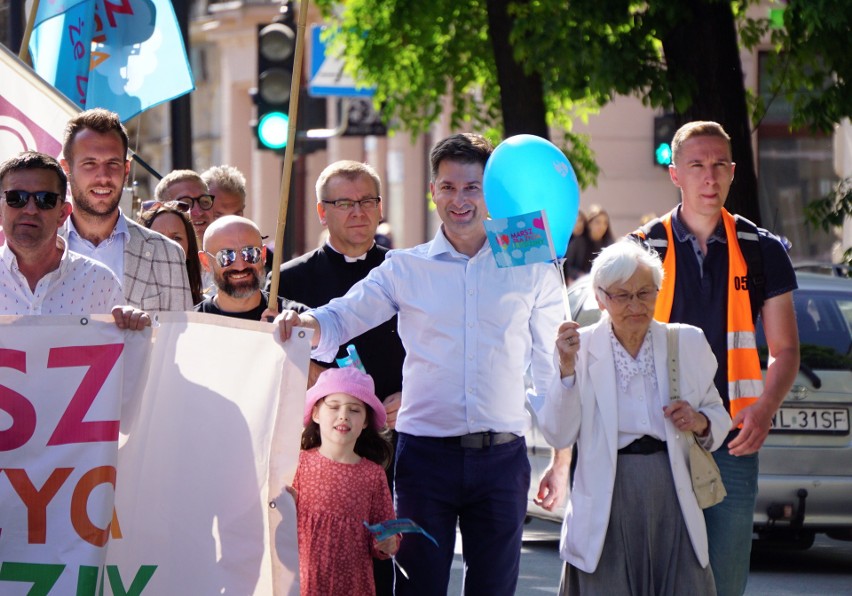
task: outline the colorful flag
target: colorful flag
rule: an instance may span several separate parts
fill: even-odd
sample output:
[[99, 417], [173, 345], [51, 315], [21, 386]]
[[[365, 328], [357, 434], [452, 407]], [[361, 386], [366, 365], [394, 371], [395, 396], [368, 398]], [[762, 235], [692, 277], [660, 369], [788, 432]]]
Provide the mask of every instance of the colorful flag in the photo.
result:
[[77, 107], [48, 83], [43, 80], [6, 48], [0, 44], [0, 81], [4, 81], [0, 88], [0, 163], [25, 150], [36, 150], [56, 157], [60, 155], [63, 132], [67, 120], [79, 111]]
[[542, 262], [556, 262], [556, 255], [545, 210], [542, 210], [506, 218], [494, 219], [484, 221], [486, 234], [498, 267], [509, 267]]
[[183, 41], [171, 2], [167, 0], [58, 0], [46, 13], [39, 12], [30, 45], [35, 70], [69, 97], [82, 108], [102, 107], [116, 112], [124, 122], [149, 108], [192, 91], [195, 87]]

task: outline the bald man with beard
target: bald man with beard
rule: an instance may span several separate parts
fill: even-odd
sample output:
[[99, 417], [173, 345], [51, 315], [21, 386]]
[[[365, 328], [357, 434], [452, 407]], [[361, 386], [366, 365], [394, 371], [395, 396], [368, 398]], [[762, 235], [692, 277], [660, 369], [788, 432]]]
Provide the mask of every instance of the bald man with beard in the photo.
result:
[[307, 310], [305, 306], [295, 302], [279, 298], [278, 311], [268, 310], [268, 293], [261, 289], [265, 279], [265, 250], [259, 228], [249, 219], [231, 214], [215, 220], [206, 229], [203, 240], [203, 248], [199, 253], [200, 264], [211, 275], [217, 290], [215, 295], [207, 298], [194, 307], [194, 311], [257, 321], [263, 320], [268, 316], [274, 317], [282, 308], [291, 308], [301, 312]]

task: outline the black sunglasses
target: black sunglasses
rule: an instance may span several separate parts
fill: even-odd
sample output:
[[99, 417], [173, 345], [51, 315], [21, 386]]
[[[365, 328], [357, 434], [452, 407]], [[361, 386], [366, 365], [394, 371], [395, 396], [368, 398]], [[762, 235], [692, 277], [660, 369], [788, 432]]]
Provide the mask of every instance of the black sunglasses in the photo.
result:
[[55, 208], [60, 199], [60, 194], [48, 191], [44, 191], [32, 192], [20, 190], [9, 190], [5, 192], [5, 200], [8, 206], [17, 209], [24, 208], [32, 196], [38, 209], [45, 210], [49, 210]]

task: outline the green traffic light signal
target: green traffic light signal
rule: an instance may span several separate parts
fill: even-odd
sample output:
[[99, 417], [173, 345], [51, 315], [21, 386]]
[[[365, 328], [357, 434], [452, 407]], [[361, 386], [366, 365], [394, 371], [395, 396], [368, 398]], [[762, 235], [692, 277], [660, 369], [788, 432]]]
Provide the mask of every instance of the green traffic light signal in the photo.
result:
[[263, 146], [272, 149], [280, 149], [286, 147], [288, 141], [289, 127], [289, 119], [287, 115], [282, 112], [275, 112], [266, 113], [257, 124], [257, 133], [258, 139]]
[[672, 151], [671, 147], [669, 143], [661, 143], [656, 147], [655, 154], [656, 163], [661, 166], [669, 166], [672, 162]]
[[672, 147], [671, 143], [677, 129], [677, 125], [675, 115], [671, 113], [654, 116], [653, 131], [653, 139], [654, 165], [667, 169], [672, 164], [673, 158]]
[[254, 126], [258, 149], [279, 151], [288, 145], [289, 114], [295, 58], [296, 27], [292, 4], [289, 0], [283, 3], [281, 14], [271, 23], [257, 25], [257, 87], [251, 92], [256, 108], [256, 118]]

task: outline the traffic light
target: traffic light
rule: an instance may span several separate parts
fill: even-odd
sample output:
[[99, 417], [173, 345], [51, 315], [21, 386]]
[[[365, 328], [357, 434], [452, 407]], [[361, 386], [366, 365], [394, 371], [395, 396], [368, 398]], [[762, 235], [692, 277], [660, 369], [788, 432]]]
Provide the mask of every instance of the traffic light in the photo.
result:
[[676, 122], [674, 114], [670, 113], [654, 117], [654, 164], [667, 169], [672, 162], [672, 149], [671, 145], [672, 139], [676, 130]]
[[258, 25], [257, 42], [257, 85], [253, 95], [257, 108], [257, 116], [255, 128], [259, 149], [274, 150], [282, 150], [288, 142], [289, 118], [289, 111], [296, 42], [296, 31], [295, 20], [289, 1], [282, 9], [282, 13], [272, 23], [265, 25]]

